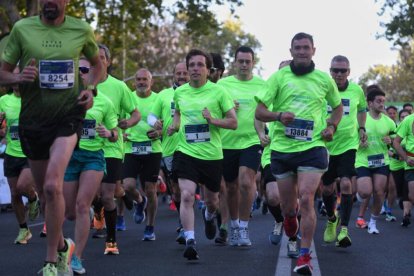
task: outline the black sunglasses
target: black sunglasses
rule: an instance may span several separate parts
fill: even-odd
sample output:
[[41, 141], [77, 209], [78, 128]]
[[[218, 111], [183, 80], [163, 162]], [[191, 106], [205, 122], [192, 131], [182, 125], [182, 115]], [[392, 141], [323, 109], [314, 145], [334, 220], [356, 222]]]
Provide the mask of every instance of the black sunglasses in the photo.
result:
[[79, 71], [84, 74], [90, 73], [89, 72], [90, 69], [87, 67], [79, 67]]
[[218, 68], [212, 67], [210, 69], [210, 73], [213, 74], [218, 70]]
[[330, 70], [335, 73], [343, 73], [343, 74], [348, 72], [348, 69], [344, 68], [331, 68]]

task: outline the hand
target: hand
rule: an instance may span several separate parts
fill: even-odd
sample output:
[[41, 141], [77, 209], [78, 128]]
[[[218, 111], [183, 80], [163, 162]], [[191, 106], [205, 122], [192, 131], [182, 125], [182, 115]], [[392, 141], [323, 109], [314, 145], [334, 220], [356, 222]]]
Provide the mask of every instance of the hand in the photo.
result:
[[384, 136], [382, 140], [385, 144], [390, 145], [392, 142], [392, 138], [391, 140], [390, 136], [385, 136], [385, 138]]
[[235, 112], [236, 111], [238, 111], [240, 107], [240, 103], [236, 100], [234, 100], [235, 107], [234, 105]]
[[158, 131], [154, 129], [151, 129], [147, 131], [147, 137], [153, 140], [156, 139], [158, 139], [160, 136]]
[[170, 125], [167, 130], [168, 137], [169, 136], [171, 136], [178, 131], [173, 125]]
[[368, 137], [367, 136], [366, 132], [362, 129], [360, 129], [359, 132], [360, 142], [366, 143], [364, 142], [366, 142]]
[[90, 90], [82, 90], [79, 95], [78, 98], [78, 104], [84, 106], [86, 110], [90, 109], [93, 105], [93, 92]]
[[118, 121], [118, 127], [120, 127], [120, 128], [125, 130], [125, 129], [129, 128], [128, 120], [126, 119], [122, 119]]
[[410, 166], [414, 166], [414, 159], [413, 159], [409, 157], [407, 157], [406, 163]]
[[158, 130], [162, 130], [163, 126], [163, 120], [157, 120], [154, 124], [154, 129]]
[[38, 70], [36, 66], [36, 60], [33, 58], [32, 58], [29, 63], [30, 64], [26, 65], [20, 73], [19, 76], [19, 82], [34, 82], [38, 76]]
[[284, 125], [286, 126], [293, 122], [295, 118], [295, 114], [291, 112], [283, 112], [281, 117], [280, 118], [280, 122]]
[[362, 148], [367, 148], [368, 147], [368, 143], [366, 139], [365, 141], [360, 141], [359, 147], [360, 146]]
[[99, 136], [103, 138], [109, 138], [111, 136], [111, 132], [107, 129], [101, 124], [99, 124], [96, 128], [96, 130]]
[[212, 118], [211, 115], [210, 110], [209, 112], [208, 108], [205, 107], [202, 111], [203, 118], [205, 118], [206, 119], [208, 123], [210, 123]]
[[124, 142], [130, 141], [128, 137], [129, 135], [129, 134], [124, 132], [123, 134], [123, 138]]
[[328, 127], [324, 129], [321, 134], [322, 134], [323, 139], [326, 141], [331, 141], [333, 140], [334, 130], [332, 127]]
[[260, 142], [262, 147], [265, 147], [270, 144], [270, 137], [267, 135], [261, 135], [260, 137], [259, 135]]

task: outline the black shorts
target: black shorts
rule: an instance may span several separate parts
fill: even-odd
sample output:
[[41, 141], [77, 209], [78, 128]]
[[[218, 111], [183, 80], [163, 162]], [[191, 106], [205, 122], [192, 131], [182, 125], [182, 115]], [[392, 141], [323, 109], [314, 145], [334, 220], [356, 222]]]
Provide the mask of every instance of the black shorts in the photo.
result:
[[408, 201], [408, 183], [405, 178], [405, 170], [403, 169], [402, 169], [395, 171], [391, 171], [395, 184], [397, 192], [397, 196], [403, 200], [404, 201]]
[[49, 159], [50, 149], [57, 137], [67, 137], [76, 133], [79, 141], [83, 126], [83, 119], [85, 115], [85, 111], [83, 106], [80, 106], [73, 109], [60, 120], [44, 126], [28, 127], [21, 121], [19, 125], [19, 134], [22, 150], [29, 160], [45, 160]]
[[226, 182], [232, 182], [236, 180], [238, 176], [240, 167], [243, 166], [247, 167], [257, 172], [260, 165], [261, 154], [262, 152], [262, 147], [259, 145], [254, 145], [244, 149], [239, 149], [235, 150], [231, 149], [223, 149], [223, 177]]
[[323, 174], [322, 179], [323, 185], [328, 186], [335, 182], [336, 178], [346, 177], [350, 179], [354, 176], [356, 176], [355, 164], [356, 150], [352, 149], [345, 152], [341, 154], [329, 157], [329, 163], [328, 170]]
[[4, 176], [12, 178], [13, 177], [19, 177], [20, 174], [23, 169], [28, 168], [29, 168], [28, 159], [25, 157], [16, 157], [6, 154], [4, 156], [4, 161], [3, 165], [4, 171]]
[[112, 184], [116, 184], [116, 182], [122, 180], [122, 169], [123, 165], [122, 163], [122, 159], [114, 158], [105, 158], [106, 166], [106, 172], [103, 178], [102, 182], [105, 183]]
[[363, 167], [356, 168], [357, 174], [357, 178], [366, 177], [371, 177], [375, 174], [379, 174], [384, 175], [388, 177], [390, 172], [389, 167], [388, 165], [379, 167], [375, 168], [371, 168]]
[[405, 173], [405, 179], [407, 182], [411, 182], [414, 181], [414, 170], [406, 170]]
[[145, 182], [150, 182], [154, 183], [157, 182], [159, 174], [161, 158], [163, 153], [151, 153], [146, 155], [126, 154], [125, 157], [123, 171], [123, 179], [128, 178], [132, 178], [136, 179], [139, 176], [142, 184], [144, 185]]
[[271, 166], [272, 174], [278, 179], [283, 179], [291, 176], [299, 172], [318, 172], [322, 173], [326, 171], [328, 166], [328, 153], [326, 147], [315, 147], [301, 152], [285, 153], [274, 151], [271, 152]]
[[174, 179], [181, 178], [190, 180], [198, 184], [202, 183], [206, 188], [212, 192], [219, 192], [222, 174], [222, 159], [216, 160], [204, 160], [192, 157], [181, 152], [175, 152], [173, 160], [173, 175]]
[[272, 175], [270, 164], [264, 167], [262, 171], [263, 187], [265, 188], [268, 183], [272, 182], [276, 182], [276, 178]]

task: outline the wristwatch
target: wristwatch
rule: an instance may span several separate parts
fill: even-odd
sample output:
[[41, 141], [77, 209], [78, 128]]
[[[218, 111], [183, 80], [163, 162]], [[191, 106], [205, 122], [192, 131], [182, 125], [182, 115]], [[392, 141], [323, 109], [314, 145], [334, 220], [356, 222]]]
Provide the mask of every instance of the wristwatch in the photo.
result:
[[97, 90], [95, 86], [96, 85], [89, 84], [91, 85], [88, 85], [86, 89], [89, 90], [91, 90], [92, 91], [94, 96], [97, 96]]

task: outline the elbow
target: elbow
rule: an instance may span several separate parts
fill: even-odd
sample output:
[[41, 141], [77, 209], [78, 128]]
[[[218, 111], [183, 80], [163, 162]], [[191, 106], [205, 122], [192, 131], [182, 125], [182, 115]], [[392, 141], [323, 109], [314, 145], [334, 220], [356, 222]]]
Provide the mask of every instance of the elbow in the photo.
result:
[[232, 121], [230, 125], [230, 129], [235, 130], [237, 129], [238, 125], [237, 119], [236, 119], [232, 120]]

